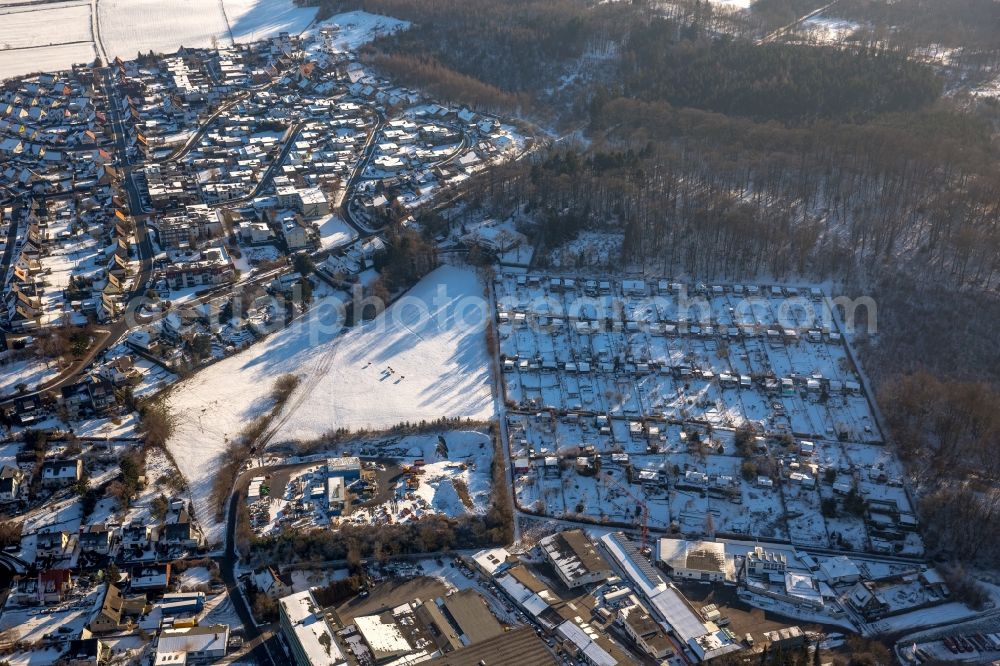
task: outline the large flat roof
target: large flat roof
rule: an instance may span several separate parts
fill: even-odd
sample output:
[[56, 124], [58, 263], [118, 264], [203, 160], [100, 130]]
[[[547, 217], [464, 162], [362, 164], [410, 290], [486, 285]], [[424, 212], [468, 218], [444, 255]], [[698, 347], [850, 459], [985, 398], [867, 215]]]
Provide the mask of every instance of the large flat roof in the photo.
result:
[[332, 629], [326, 621], [321, 608], [309, 590], [282, 597], [279, 602], [289, 620], [296, 640], [312, 665], [346, 663], [344, 656], [334, 638]]
[[678, 591], [672, 588], [668, 588], [652, 598], [650, 602], [670, 626], [672, 631], [682, 642], [686, 643], [690, 640], [704, 635], [709, 632], [696, 614], [692, 611]]
[[522, 627], [430, 660], [424, 663], [430, 666], [478, 666], [483, 662], [489, 666], [555, 666], [559, 663], [545, 645], [529, 627]]
[[444, 608], [451, 621], [472, 644], [503, 634], [503, 629], [488, 608], [482, 597], [474, 589], [464, 589], [444, 599]]
[[611, 571], [607, 561], [597, 551], [595, 546], [582, 530], [575, 529], [557, 533], [542, 540], [541, 544], [550, 559], [561, 572], [566, 579], [572, 581], [592, 573], [602, 571]]
[[377, 660], [410, 652], [414, 649], [407, 640], [391, 615], [387, 613], [382, 615], [373, 615], [356, 617], [353, 622], [374, 654]]
[[692, 541], [664, 537], [658, 541], [658, 552], [660, 560], [673, 568], [682, 568], [690, 570], [717, 573], [725, 573], [725, 545], [717, 542], [703, 541]]

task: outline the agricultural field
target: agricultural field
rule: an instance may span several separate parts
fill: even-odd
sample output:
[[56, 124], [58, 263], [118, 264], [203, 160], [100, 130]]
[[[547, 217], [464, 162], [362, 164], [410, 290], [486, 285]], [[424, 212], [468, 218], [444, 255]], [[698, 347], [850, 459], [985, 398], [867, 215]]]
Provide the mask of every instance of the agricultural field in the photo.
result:
[[50, 72], [68, 69], [75, 64], [91, 64], [97, 57], [130, 59], [141, 53], [173, 53], [181, 47], [221, 47], [271, 38], [283, 32], [298, 34], [307, 29], [315, 19], [316, 9], [296, 7], [290, 0], [100, 0], [93, 2], [72, 1], [40, 4], [11, 0], [2, 0], [0, 8], [0, 79], [41, 71]]
[[92, 63], [97, 55], [93, 38], [92, 4], [79, 2], [51, 3], [40, 5], [5, 2], [0, 2], [0, 80], [29, 73], [55, 71], [68, 68], [75, 63]]

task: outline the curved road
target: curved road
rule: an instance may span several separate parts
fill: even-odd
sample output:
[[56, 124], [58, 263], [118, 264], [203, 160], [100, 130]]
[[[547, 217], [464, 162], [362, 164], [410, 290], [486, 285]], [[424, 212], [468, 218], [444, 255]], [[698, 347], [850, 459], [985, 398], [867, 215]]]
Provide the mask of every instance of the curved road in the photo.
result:
[[[130, 317], [126, 315], [120, 317], [101, 330], [100, 335], [85, 354], [55, 378], [45, 383], [38, 389], [2, 400], [0, 405], [10, 404], [17, 398], [36, 395], [63, 387], [74, 382], [87, 366], [101, 353], [114, 344], [128, 332]], [[105, 67], [98, 70], [102, 78], [102, 86], [108, 102], [108, 110], [114, 143], [122, 161], [121, 166], [126, 176], [123, 181], [128, 198], [130, 211], [141, 210], [141, 201], [128, 173], [129, 165], [127, 156], [128, 136], [116, 98], [112, 96], [113, 82], [110, 69]], [[137, 296], [143, 294], [152, 274], [153, 249], [144, 220], [134, 216], [136, 244], [139, 255], [140, 268], [134, 279], [132, 289], [126, 296], [126, 310], [134, 310], [138, 305]]]

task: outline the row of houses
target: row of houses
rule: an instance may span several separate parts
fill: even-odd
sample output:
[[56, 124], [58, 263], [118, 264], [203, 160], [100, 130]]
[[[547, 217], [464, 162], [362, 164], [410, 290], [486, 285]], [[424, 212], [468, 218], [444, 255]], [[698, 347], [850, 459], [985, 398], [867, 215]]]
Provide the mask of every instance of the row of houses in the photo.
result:
[[153, 521], [120, 525], [103, 523], [88, 524], [81, 527], [78, 532], [43, 528], [34, 534], [36, 561], [50, 562], [63, 560], [75, 554], [83, 554], [113, 558], [123, 563], [155, 561], [159, 558], [196, 549], [203, 545], [203, 537], [191, 517], [184, 500], [172, 500], [167, 517], [161, 522]]

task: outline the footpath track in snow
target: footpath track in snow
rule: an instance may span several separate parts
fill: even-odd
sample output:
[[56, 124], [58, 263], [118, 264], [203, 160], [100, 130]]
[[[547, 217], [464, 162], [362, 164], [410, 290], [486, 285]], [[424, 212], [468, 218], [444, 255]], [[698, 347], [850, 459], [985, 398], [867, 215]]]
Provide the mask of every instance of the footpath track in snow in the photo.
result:
[[92, 37], [94, 45], [102, 64], [106, 66], [110, 63], [101, 38], [99, 16], [98, 0], [91, 0], [91, 25]]

